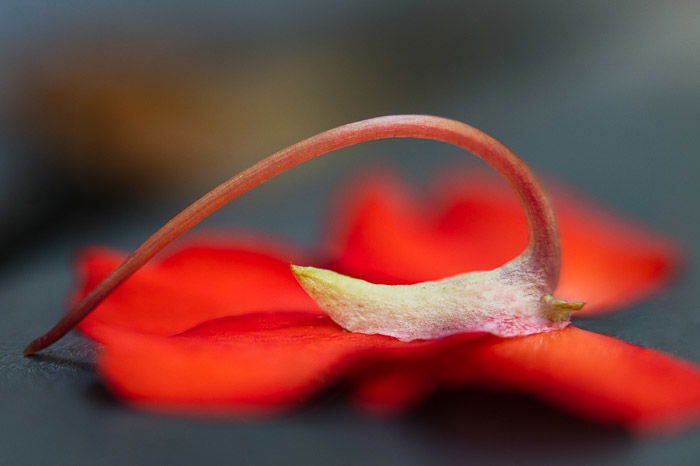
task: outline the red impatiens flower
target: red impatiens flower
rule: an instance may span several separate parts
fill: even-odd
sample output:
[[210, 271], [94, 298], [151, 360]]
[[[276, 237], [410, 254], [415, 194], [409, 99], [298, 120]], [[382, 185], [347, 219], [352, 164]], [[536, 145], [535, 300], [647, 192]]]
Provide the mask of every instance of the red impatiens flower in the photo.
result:
[[[532, 393], [587, 417], [638, 427], [654, 426], [693, 415], [700, 407], [700, 371], [671, 357], [576, 328], [509, 339], [466, 334], [435, 340], [404, 343], [389, 337], [346, 332], [330, 320], [304, 292], [289, 271], [289, 263], [307, 262], [302, 255], [276, 241], [263, 241], [242, 237], [208, 236], [184, 241], [177, 250], [134, 275], [80, 324], [81, 331], [104, 344], [98, 366], [109, 387], [124, 400], [149, 407], [242, 413], [292, 407], [340, 379], [353, 386], [358, 400], [377, 409], [394, 409], [416, 401], [438, 387], [495, 384]], [[472, 186], [480, 190], [446, 197], [433, 205], [433, 212], [447, 213], [430, 219], [408, 203], [394, 181], [382, 176], [363, 180], [352, 186], [351, 210], [332, 210], [347, 222], [326, 241], [343, 253], [329, 259], [344, 271], [363, 261], [370, 277], [377, 282], [404, 282], [422, 279], [421, 258], [427, 248], [433, 255], [430, 272], [439, 274], [438, 260], [446, 275], [453, 272], [450, 254], [432, 253], [444, 234], [438, 230], [448, 215], [454, 219], [456, 205], [474, 206], [461, 211], [465, 224], [473, 214], [481, 231], [503, 229], [501, 212], [518, 207], [505, 188], [487, 176], [466, 176], [451, 187]], [[562, 286], [577, 295], [595, 296], [610, 307], [655, 288], [667, 278], [675, 260], [668, 242], [609, 216], [591, 217], [595, 224], [581, 223], [571, 213], [591, 216], [592, 206], [569, 196], [556, 199], [564, 233], [576, 227], [593, 232], [570, 237], [563, 233], [564, 258], [587, 254], [585, 269], [576, 260], [564, 261]], [[82, 295], [90, 290], [120, 263], [124, 256], [102, 249], [85, 251], [78, 263]], [[498, 244], [470, 249], [474, 256], [498, 255], [523, 245], [526, 231], [511, 235], [496, 233]], [[596, 274], [609, 270], [617, 272], [616, 284], [630, 293], [622, 297]], [[491, 264], [480, 256], [468, 265], [478, 270]], [[416, 256], [400, 254], [402, 245], [409, 243]], [[618, 244], [619, 235], [631, 233], [630, 242]], [[399, 218], [403, 214], [412, 216], [413, 226]]]
[[[549, 320], [514, 313], [495, 323], [477, 316], [462, 328], [447, 320], [435, 326], [442, 338], [412, 339], [424, 324], [419, 314], [404, 333], [404, 321], [396, 326], [399, 338], [347, 331], [333, 321], [301, 287], [288, 267], [290, 263], [316, 263], [379, 283], [412, 283], [499, 266], [527, 246], [527, 227], [516, 200], [490, 176], [454, 174], [438, 182], [439, 189], [430, 202], [421, 201], [389, 175], [372, 175], [355, 184], [335, 211], [323, 250], [307, 257], [276, 241], [250, 237], [207, 236], [181, 243], [178, 249], [141, 269], [107, 297], [90, 294], [124, 259], [120, 254], [101, 249], [86, 251], [78, 262], [81, 285], [76, 316], [27, 348], [30, 353], [54, 341], [101, 301], [80, 324], [81, 331], [102, 344], [97, 368], [116, 395], [143, 408], [220, 413], [265, 413], [294, 406], [338, 380], [348, 384], [359, 402], [376, 409], [396, 410], [414, 403], [436, 388], [475, 385], [524, 391], [586, 417], [642, 430], [679, 425], [700, 415], [700, 369], [669, 356], [566, 325], [569, 311], [579, 306], [551, 298], [558, 313]], [[563, 250], [562, 277], [556, 295], [590, 301], [589, 313], [615, 309], [654, 291], [667, 279], [677, 259], [669, 242], [620, 220], [562, 190], [554, 190]], [[378, 137], [396, 136], [396, 118], [414, 132], [468, 147], [461, 141], [432, 133], [453, 122], [425, 117], [395, 117], [355, 125], [353, 132], [390, 122]], [[555, 285], [558, 274], [558, 248], [534, 250], [542, 256], [543, 281]], [[338, 144], [312, 140], [292, 147], [291, 152], [306, 150], [315, 154], [353, 143], [352, 138], [329, 134], [344, 140]], [[536, 215], [534, 232], [545, 243], [556, 231], [546, 229], [548, 212], [529, 209], [529, 219]], [[278, 172], [298, 162], [285, 162], [285, 151], [264, 168]], [[170, 230], [169, 239], [198, 221], [185, 216], [186, 228]], [[332, 313], [345, 306], [334, 293], [330, 305]], [[146, 243], [143, 248], [154, 253], [168, 242]], [[489, 140], [479, 139], [477, 151], [489, 151]], [[538, 204], [536, 187], [523, 193]], [[241, 191], [260, 183], [243, 178]], [[507, 290], [505, 297], [518, 305], [519, 296]], [[328, 297], [315, 290], [317, 300], [328, 305]], [[498, 337], [514, 329], [522, 336]], [[216, 190], [209, 203], [220, 206]]]

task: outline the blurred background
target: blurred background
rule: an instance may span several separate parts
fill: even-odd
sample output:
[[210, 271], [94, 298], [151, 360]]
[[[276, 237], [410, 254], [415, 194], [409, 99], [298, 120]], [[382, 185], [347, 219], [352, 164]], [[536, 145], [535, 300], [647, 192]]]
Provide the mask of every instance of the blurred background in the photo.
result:
[[[699, 2], [585, 2], [531, 1], [407, 2], [388, 0], [339, 3], [276, 1], [268, 2], [3, 2], [0, 12], [1, 81], [0, 190], [0, 237], [12, 252], [35, 245], [36, 234], [54, 233], [107, 210], [130, 203], [138, 209], [149, 203], [182, 205], [237, 171], [280, 148], [318, 132], [351, 121], [392, 113], [429, 113], [466, 121], [501, 139], [535, 167], [602, 196], [615, 191], [615, 203], [639, 210], [675, 195], [664, 185], [670, 164], [689, 165], [683, 172], [691, 183], [699, 164], [693, 150], [700, 107]], [[320, 184], [319, 172], [327, 179], [370, 160], [393, 160], [422, 176], [433, 167], [463, 154], [436, 144], [375, 144], [292, 171], [289, 176], [264, 188], [270, 191], [298, 191], [285, 185]], [[626, 192], [614, 189], [622, 175], [639, 188]]]
[[[694, 264], [700, 259], [698, 213], [700, 158], [697, 153], [700, 115], [700, 1], [587, 1], [583, 2], [492, 0], [412, 2], [395, 0], [226, 2], [204, 1], [4, 1], [0, 3], [0, 253], [0, 329], [8, 334], [0, 348], [6, 357], [0, 378], [15, 407], [7, 419], [66, 415], [54, 405], [71, 406], [80, 421], [70, 438], [95, 429], [96, 417], [106, 416], [99, 404], [85, 410], [75, 388], [96, 386], [89, 346], [75, 335], [58, 349], [74, 355], [75, 364], [26, 363], [14, 351], [60, 316], [71, 282], [70, 257], [89, 242], [131, 249], [194, 198], [235, 173], [280, 148], [340, 124], [384, 114], [428, 113], [465, 121], [500, 139], [536, 169], [686, 243], [688, 268], [682, 282], [669, 294], [639, 308], [631, 325], [611, 315], [586, 326], [700, 361], [700, 319], [687, 304], [700, 300]], [[205, 222], [214, 227], [253, 227], [309, 245], [314, 243], [327, 201], [337, 184], [370, 163], [392, 164], [416, 181], [465, 156], [458, 150], [432, 142], [392, 141], [361, 145], [296, 168], [249, 194]], [[516, 437], [534, 429], [501, 413], [502, 425], [480, 436], [480, 446], [465, 450], [434, 440], [443, 431], [397, 433], [394, 427], [363, 426], [363, 420], [331, 410], [320, 419], [267, 425], [268, 434], [238, 429], [236, 434], [253, 443], [270, 436], [285, 446], [297, 441], [301, 428], [309, 442], [339, 442], [326, 427], [343, 425], [370, 443], [367, 432], [384, 439], [376, 453], [387, 464], [421, 464], [435, 458], [427, 451], [408, 457], [399, 453], [402, 441], [423, 442], [438, 451], [443, 465], [462, 457], [509, 461], [508, 453], [491, 444], [505, 431]], [[577, 423], [573, 431], [553, 413], [514, 403], [544, 424], [543, 436], [553, 436], [587, 460], [653, 464], [672, 450], [681, 461], [700, 453], [696, 433], [671, 443], [635, 444], [626, 437]], [[159, 423], [121, 410], [118, 424], [99, 424], [133, 447], [130, 430], [166, 429], [156, 448], [165, 451], [184, 434], [222, 439], [230, 433], [222, 427]], [[47, 383], [65, 386], [53, 405], [41, 409], [17, 392]], [[49, 458], [67, 439], [47, 437], [50, 446], [29, 456], [12, 449], [13, 464]], [[84, 455], [62, 457], [75, 465], [112, 447], [98, 440]], [[541, 460], [531, 443], [513, 445], [515, 453], [534, 462]], [[308, 453], [302, 449], [280, 449], [280, 456], [300, 463]], [[454, 418], [446, 426], [457, 443], [474, 434], [473, 429], [454, 435]], [[659, 322], [658, 314], [675, 308], [677, 319]], [[349, 454], [360, 462], [362, 451]], [[15, 427], [16, 437], [29, 432]]]

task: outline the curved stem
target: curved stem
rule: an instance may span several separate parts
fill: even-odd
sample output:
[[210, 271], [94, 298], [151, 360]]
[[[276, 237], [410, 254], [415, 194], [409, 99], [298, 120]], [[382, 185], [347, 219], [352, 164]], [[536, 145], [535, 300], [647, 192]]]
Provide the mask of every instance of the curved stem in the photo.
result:
[[23, 352], [28, 355], [44, 349], [58, 340], [74, 327], [117, 287], [172, 241], [213, 212], [240, 195], [291, 167], [322, 154], [365, 141], [392, 138], [416, 138], [437, 140], [463, 148], [482, 158], [508, 180], [521, 202], [526, 214], [529, 230], [529, 245], [520, 258], [527, 263], [527, 267], [541, 274], [553, 291], [558, 281], [560, 260], [558, 231], [550, 204], [533, 174], [519, 158], [499, 142], [475, 128], [460, 122], [432, 116], [414, 115], [397, 115], [374, 118], [349, 124], [324, 132], [288, 147], [266, 158], [223, 183], [183, 210], [151, 236], [84, 298], [73, 306], [64, 318], [45, 334], [32, 342]]

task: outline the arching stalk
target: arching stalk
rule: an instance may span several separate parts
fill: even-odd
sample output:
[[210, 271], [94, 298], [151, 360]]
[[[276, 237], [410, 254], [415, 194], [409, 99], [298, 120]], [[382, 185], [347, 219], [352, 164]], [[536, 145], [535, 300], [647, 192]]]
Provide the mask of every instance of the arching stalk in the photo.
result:
[[504, 176], [516, 193], [526, 214], [529, 231], [529, 242], [526, 249], [515, 262], [521, 265], [517, 268], [540, 278], [552, 292], [559, 279], [560, 257], [558, 231], [551, 206], [534, 175], [519, 158], [499, 142], [475, 128], [460, 122], [433, 116], [413, 115], [379, 117], [349, 124], [324, 132], [281, 150], [231, 178], [208, 193], [175, 216], [133, 252], [108, 276], [80, 301], [74, 305], [60, 321], [44, 335], [36, 339], [24, 350], [24, 354], [29, 355], [48, 347], [70, 331], [116, 288], [171, 242], [213, 212], [240, 195], [280, 173], [302, 162], [331, 151], [366, 141], [393, 138], [416, 138], [437, 140], [463, 148], [480, 157]]

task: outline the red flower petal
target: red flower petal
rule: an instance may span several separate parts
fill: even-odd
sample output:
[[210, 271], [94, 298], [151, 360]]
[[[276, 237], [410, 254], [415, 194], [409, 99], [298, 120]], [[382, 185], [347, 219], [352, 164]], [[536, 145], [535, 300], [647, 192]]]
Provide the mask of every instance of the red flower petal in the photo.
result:
[[[168, 256], [143, 268], [120, 287], [80, 324], [80, 330], [97, 339], [97, 330], [105, 325], [162, 335], [169, 335], [181, 332], [204, 321], [220, 317], [260, 311], [305, 311], [321, 313], [315, 303], [301, 288], [290, 272], [289, 265], [294, 254], [274, 243], [241, 238], [210, 237], [187, 241]], [[124, 259], [121, 254], [101, 249], [93, 249], [84, 253], [78, 262], [81, 285], [79, 296], [83, 295], [100, 281]]]
[[[446, 387], [461, 387], [471, 385], [478, 380], [479, 374], [467, 367], [461, 367], [456, 370], [452, 365], [452, 353], [461, 351], [459, 347], [455, 349], [449, 348], [428, 354], [406, 355], [399, 359], [391, 359], [373, 364], [354, 376], [353, 387], [353, 399], [363, 409], [374, 413], [385, 414], [393, 414], [403, 412], [425, 398], [437, 388]], [[467, 350], [468, 342], [463, 349]]]
[[282, 312], [244, 315], [212, 320], [176, 336], [147, 335], [104, 326], [99, 331], [105, 346], [99, 361], [100, 371], [116, 394], [129, 401], [152, 409], [239, 414], [266, 413], [291, 407], [347, 374], [359, 380], [356, 398], [365, 405], [384, 411], [400, 410], [422, 398], [436, 387], [452, 387], [476, 384], [509, 388], [533, 394], [585, 417], [643, 430], [674, 427], [700, 414], [700, 370], [664, 354], [625, 343], [613, 338], [573, 328], [512, 339], [463, 335], [438, 340], [404, 343], [388, 337], [345, 332], [325, 316], [307, 312]]
[[476, 385], [527, 392], [588, 419], [622, 425], [642, 432], [680, 427], [700, 415], [700, 368], [659, 352], [632, 345], [613, 338], [571, 327], [564, 330], [508, 339], [489, 336], [457, 348], [451, 348], [432, 358], [412, 358], [378, 366], [356, 382], [356, 397], [361, 404], [375, 411], [386, 412], [401, 411], [437, 388]]
[[454, 344], [472, 339], [477, 335], [462, 335], [454, 338], [428, 342], [403, 343], [389, 337], [346, 332], [325, 316], [307, 312], [285, 312], [279, 313], [249, 314], [209, 321], [181, 334], [170, 337], [140, 334], [107, 327], [99, 330], [105, 345], [99, 361], [100, 370], [111, 388], [121, 397], [134, 403], [169, 410], [194, 410], [201, 412], [211, 409], [218, 414], [230, 412], [236, 413], [263, 412], [289, 407], [310, 396], [339, 378], [346, 371], [358, 366], [365, 356], [380, 360], [384, 357], [396, 358], [400, 353], [410, 356], [433, 347]]
[[395, 362], [374, 367], [372, 373], [354, 384], [354, 399], [359, 406], [368, 411], [379, 414], [393, 414], [403, 412], [423, 399], [433, 390], [434, 386], [429, 375], [425, 373], [428, 366]]
[[[527, 233], [524, 217], [514, 196], [506, 185], [492, 176], [484, 173], [451, 175], [440, 180], [432, 201], [421, 201], [394, 177], [385, 173], [376, 173], [353, 185], [341, 205], [342, 219], [327, 235], [332, 267], [344, 273], [382, 283], [411, 283], [436, 279], [469, 271], [495, 268], [520, 253], [525, 246]], [[562, 276], [557, 295], [567, 299], [586, 301], [588, 305], [581, 314], [601, 312], [632, 303], [656, 290], [667, 280], [677, 264], [677, 252], [669, 241], [646, 231], [560, 189], [555, 189], [554, 199], [561, 231], [562, 247]]]
[[486, 380], [531, 393], [586, 417], [624, 425], [644, 431], [678, 426], [700, 415], [700, 368], [659, 352], [623, 342], [614, 338], [571, 327], [565, 330], [509, 339], [485, 337], [463, 354], [464, 361], [480, 371]]

